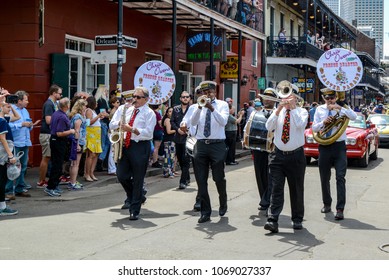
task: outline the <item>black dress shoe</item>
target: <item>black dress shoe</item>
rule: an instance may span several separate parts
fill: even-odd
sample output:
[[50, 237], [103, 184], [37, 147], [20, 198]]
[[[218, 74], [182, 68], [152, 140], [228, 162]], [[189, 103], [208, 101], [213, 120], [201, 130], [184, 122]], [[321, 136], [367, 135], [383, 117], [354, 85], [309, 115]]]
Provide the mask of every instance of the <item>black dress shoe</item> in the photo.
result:
[[210, 216], [206, 215], [201, 215], [201, 216], [198, 221], [198, 223], [204, 223], [210, 221]]
[[273, 233], [278, 233], [278, 223], [273, 221], [267, 221], [264, 227], [264, 229], [271, 231]]
[[219, 216], [223, 217], [227, 211], [227, 206], [222, 206], [224, 207], [219, 207]]
[[321, 213], [327, 213], [331, 212], [331, 207], [328, 205], [324, 205], [322, 209], [321, 208]]
[[129, 202], [125, 202], [122, 206], [121, 209], [129, 209], [130, 207], [130, 203]]
[[337, 210], [337, 212], [335, 216], [335, 220], [343, 220], [344, 218], [343, 210]]
[[142, 196], [141, 203], [142, 204], [144, 204], [146, 202], [147, 198], [146, 196]]
[[237, 165], [240, 163], [238, 162], [234, 161], [236, 162], [227, 162], [226, 165]]
[[139, 215], [135, 214], [131, 213], [133, 214], [130, 214], [130, 216], [129, 220], [138, 220], [139, 219]]
[[187, 185], [183, 183], [180, 183], [178, 189], [182, 190], [185, 189], [186, 189]]
[[258, 210], [263, 211], [265, 211], [269, 208], [264, 206], [260, 206], [259, 205]]
[[193, 211], [200, 211], [201, 210], [201, 206], [200, 202], [196, 202], [194, 205], [193, 209], [195, 210]]
[[297, 230], [301, 230], [303, 228], [302, 223], [303, 222], [293, 222], [293, 229]]

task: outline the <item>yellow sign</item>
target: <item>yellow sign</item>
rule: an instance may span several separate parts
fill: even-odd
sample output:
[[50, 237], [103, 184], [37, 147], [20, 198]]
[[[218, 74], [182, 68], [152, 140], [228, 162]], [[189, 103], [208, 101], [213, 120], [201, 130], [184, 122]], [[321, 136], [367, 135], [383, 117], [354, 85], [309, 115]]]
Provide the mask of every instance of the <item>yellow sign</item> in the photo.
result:
[[220, 63], [220, 78], [225, 79], [237, 79], [238, 77], [238, 56], [228, 56], [226, 61]]

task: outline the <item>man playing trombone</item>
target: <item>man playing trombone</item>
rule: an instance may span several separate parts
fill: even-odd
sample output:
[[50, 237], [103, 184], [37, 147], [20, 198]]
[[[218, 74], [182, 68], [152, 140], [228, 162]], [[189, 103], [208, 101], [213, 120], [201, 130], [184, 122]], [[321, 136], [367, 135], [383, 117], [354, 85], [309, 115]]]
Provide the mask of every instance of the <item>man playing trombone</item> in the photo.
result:
[[118, 109], [112, 119], [110, 125], [110, 129], [116, 129], [120, 127], [120, 130], [124, 132], [121, 134], [123, 144], [121, 157], [118, 161], [117, 174], [118, 179], [125, 191], [129, 202], [130, 220], [138, 220], [142, 203], [143, 187], [144, 179], [146, 172], [151, 148], [150, 141], [153, 137], [153, 133], [156, 122], [156, 117], [154, 112], [147, 104], [149, 97], [149, 93], [147, 89], [143, 87], [136, 87], [133, 96], [134, 101], [132, 106], [126, 109], [123, 114], [124, 107]]
[[297, 105], [297, 96], [291, 92], [293, 91], [291, 84], [287, 81], [283, 81], [278, 84], [276, 91], [281, 100], [276, 110], [270, 116], [266, 123], [266, 128], [270, 131], [274, 130], [274, 138], [275, 150], [269, 156], [269, 165], [272, 190], [270, 205], [268, 211], [268, 220], [264, 228], [274, 233], [278, 233], [278, 219], [283, 207], [284, 201], [284, 192], [285, 178], [288, 182], [290, 195], [293, 229], [302, 229], [302, 223], [304, 215], [304, 180], [306, 163], [303, 146], [305, 141], [304, 137], [304, 133], [308, 118], [308, 111]]

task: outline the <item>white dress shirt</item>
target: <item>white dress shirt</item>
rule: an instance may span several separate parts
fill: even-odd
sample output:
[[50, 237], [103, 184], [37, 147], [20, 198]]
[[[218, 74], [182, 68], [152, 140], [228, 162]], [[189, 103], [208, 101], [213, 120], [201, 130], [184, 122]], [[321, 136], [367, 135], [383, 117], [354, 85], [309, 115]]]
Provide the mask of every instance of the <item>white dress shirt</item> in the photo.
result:
[[[324, 120], [326, 120], [329, 115], [329, 111], [326, 104], [317, 107], [316, 112], [315, 110], [314, 120], [312, 124], [312, 128], [313, 132], [319, 132], [324, 126]], [[339, 113], [340, 116], [346, 115], [349, 119], [354, 120], [356, 119], [357, 115], [351, 108], [345, 109], [347, 108], [342, 107]], [[336, 142], [345, 141], [347, 138], [346, 131], [344, 131], [344, 132], [336, 141]], [[331, 113], [333, 117], [337, 113], [334, 109]], [[331, 133], [335, 133], [337, 129], [332, 129]]]
[[197, 126], [194, 126], [190, 125], [190, 119], [194, 111], [198, 108], [198, 104], [196, 103], [197, 104], [192, 104], [187, 110], [187, 111], [180, 124], [180, 127], [184, 125], [184, 124], [187, 126], [189, 133], [190, 136], [195, 136], [196, 134], [196, 130]]
[[280, 150], [285, 151], [292, 151], [304, 145], [305, 141], [304, 131], [307, 124], [308, 117], [308, 113], [306, 109], [300, 107], [296, 107], [296, 108], [290, 111], [290, 124], [289, 141], [285, 144], [281, 139], [282, 133], [286, 111], [284, 107], [280, 112], [278, 117], [275, 112], [272, 113], [266, 123], [266, 128], [270, 131], [274, 131], [274, 143], [276, 147]]
[[[126, 110], [126, 123], [128, 124], [135, 109], [139, 109], [139, 111], [134, 121], [133, 128], [140, 132], [138, 136], [134, 133], [131, 134], [131, 139], [137, 142], [140, 141], [149, 140], [153, 139], [153, 134], [156, 123], [156, 116], [154, 111], [146, 104], [138, 108], [132, 106]], [[119, 124], [122, 118], [123, 109], [125, 105], [121, 105], [116, 111], [111, 120], [109, 127], [112, 130], [119, 128]], [[126, 137], [127, 131], [124, 134], [124, 140]]]
[[196, 139], [225, 139], [225, 127], [227, 123], [229, 115], [229, 110], [227, 102], [220, 100], [214, 99], [211, 103], [215, 110], [211, 114], [211, 134], [208, 138], [203, 135], [205, 123], [206, 114], [209, 109], [204, 107], [201, 109], [199, 109], [197, 104], [194, 106], [197, 106], [193, 112], [190, 117], [190, 125], [196, 127], [194, 126], [198, 126], [197, 134], [196, 135]]

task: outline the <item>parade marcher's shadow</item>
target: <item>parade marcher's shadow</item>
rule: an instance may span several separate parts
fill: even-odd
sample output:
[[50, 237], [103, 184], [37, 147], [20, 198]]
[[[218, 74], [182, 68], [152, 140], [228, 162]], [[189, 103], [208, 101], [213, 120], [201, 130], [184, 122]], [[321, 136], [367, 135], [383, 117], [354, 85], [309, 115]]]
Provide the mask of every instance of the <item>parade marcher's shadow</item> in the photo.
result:
[[[237, 230], [237, 228], [230, 225], [229, 224], [229, 218], [227, 217], [222, 217], [218, 218], [214, 217], [213, 219], [211, 216], [211, 221], [202, 224], [198, 224], [195, 229], [203, 232], [207, 234], [208, 235], [204, 238], [207, 239], [213, 239], [213, 237], [217, 234], [219, 234], [225, 232], [229, 232]], [[212, 221], [218, 219], [220, 220], [216, 223], [213, 223]]]
[[308, 253], [311, 252], [312, 248], [316, 247], [324, 243], [323, 241], [319, 240], [311, 233], [304, 227], [303, 229], [299, 230], [294, 230], [294, 232], [287, 232], [272, 234], [271, 235], [277, 236], [281, 236], [280, 242], [282, 242], [292, 245], [287, 249], [274, 254], [274, 257], [283, 257], [287, 255], [291, 254], [296, 251], [300, 252], [304, 252]]
[[163, 214], [151, 211], [143, 208], [139, 217], [139, 220], [133, 221], [128, 220], [130, 215], [129, 215], [128, 211], [125, 212], [126, 218], [116, 220], [116, 222], [111, 223], [112, 228], [113, 227], [117, 227], [123, 230], [126, 230], [130, 228], [144, 228], [157, 227], [158, 225], [148, 220], [152, 219], [156, 219], [170, 217], [178, 216], [178, 214]]
[[338, 221], [334, 219], [334, 213], [330, 212], [332, 213], [326, 213], [326, 215], [324, 219], [329, 222], [336, 224], [339, 224], [342, 228], [356, 230], [383, 230], [388, 231], [389, 229], [382, 229], [370, 224], [364, 223], [358, 220], [350, 218], [345, 217], [344, 220], [340, 220]]

